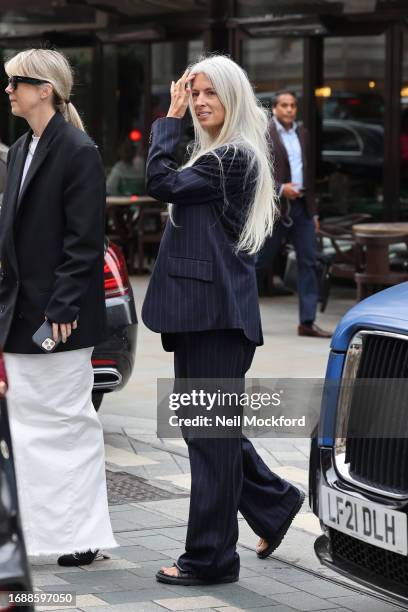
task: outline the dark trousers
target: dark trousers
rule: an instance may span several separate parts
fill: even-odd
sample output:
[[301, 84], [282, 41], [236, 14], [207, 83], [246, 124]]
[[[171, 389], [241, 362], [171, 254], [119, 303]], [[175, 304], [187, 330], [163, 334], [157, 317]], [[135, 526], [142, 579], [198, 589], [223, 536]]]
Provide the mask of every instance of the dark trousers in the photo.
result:
[[[187, 438], [192, 478], [189, 517], [185, 553], [179, 558], [178, 564], [182, 569], [193, 572], [201, 577], [211, 579], [222, 576], [239, 574], [239, 556], [236, 550], [238, 535], [237, 511], [240, 511], [256, 534], [267, 539], [272, 538], [278, 529], [283, 525], [298, 499], [298, 493], [295, 487], [272, 473], [259, 456], [250, 441], [242, 437], [232, 438]], [[243, 379], [251, 364], [255, 350], [255, 344], [248, 340], [240, 330], [218, 330], [212, 331], [182, 333], [172, 335], [174, 343], [174, 357], [176, 384], [178, 378], [226, 378]]]
[[273, 260], [279, 252], [284, 242], [288, 241], [292, 243], [296, 252], [298, 275], [299, 317], [301, 323], [315, 321], [318, 297], [318, 286], [316, 272], [316, 241], [314, 220], [308, 215], [304, 198], [291, 201], [291, 208], [289, 216], [293, 223], [291, 227], [286, 227], [280, 219], [275, 225], [272, 236], [267, 239], [258, 256], [256, 266], [258, 281], [262, 282], [273, 264]]

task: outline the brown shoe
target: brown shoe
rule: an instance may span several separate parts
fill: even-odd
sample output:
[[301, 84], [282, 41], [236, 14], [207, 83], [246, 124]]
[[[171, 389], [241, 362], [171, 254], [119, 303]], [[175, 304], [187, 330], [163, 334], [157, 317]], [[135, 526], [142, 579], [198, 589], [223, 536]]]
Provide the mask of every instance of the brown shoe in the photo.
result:
[[311, 325], [299, 324], [298, 329], [298, 335], [301, 336], [315, 337], [324, 338], [332, 338], [332, 332], [325, 331], [319, 327], [314, 323]]

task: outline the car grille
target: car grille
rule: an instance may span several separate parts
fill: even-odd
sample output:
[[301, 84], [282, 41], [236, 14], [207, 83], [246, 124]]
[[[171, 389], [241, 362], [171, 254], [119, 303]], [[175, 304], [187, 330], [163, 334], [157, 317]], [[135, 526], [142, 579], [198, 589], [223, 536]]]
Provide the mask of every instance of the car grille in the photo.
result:
[[[349, 464], [349, 473], [352, 478], [374, 488], [399, 494], [408, 493], [408, 438], [355, 438], [347, 438], [345, 462]], [[373, 335], [367, 334], [364, 339], [363, 349], [361, 359], [356, 377], [361, 379], [406, 378], [408, 369], [408, 341], [403, 339], [384, 335]], [[399, 400], [395, 405], [387, 402], [386, 393], [377, 393], [361, 402], [361, 393], [369, 393], [363, 389], [353, 397], [350, 412], [350, 423], [357, 425], [360, 431], [369, 431], [370, 422], [374, 418], [393, 418], [395, 423], [399, 424], [398, 431], [405, 431], [407, 426], [407, 412], [400, 407], [406, 403]], [[362, 405], [370, 407], [362, 410]]]
[[370, 544], [356, 539], [331, 528], [330, 531], [330, 540], [332, 548], [332, 554], [334, 561], [345, 562], [348, 564], [352, 564], [381, 577], [406, 586], [408, 583], [408, 557], [389, 551], [382, 549]]

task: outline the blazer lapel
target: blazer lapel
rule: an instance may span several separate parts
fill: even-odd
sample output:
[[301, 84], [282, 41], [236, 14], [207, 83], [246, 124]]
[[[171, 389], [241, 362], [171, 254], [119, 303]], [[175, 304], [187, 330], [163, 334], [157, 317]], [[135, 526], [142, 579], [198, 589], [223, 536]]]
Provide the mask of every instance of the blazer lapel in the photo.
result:
[[289, 160], [286, 149], [279, 134], [278, 130], [273, 119], [272, 120], [270, 126], [270, 130], [271, 136], [275, 149], [274, 153], [276, 158], [278, 154], [281, 159], [289, 163]]
[[31, 140], [32, 131], [29, 131], [16, 152], [12, 168], [9, 168], [7, 177], [5, 193], [3, 199], [3, 207], [5, 207], [5, 212], [12, 214], [13, 218], [17, 202], [22, 175], [29, 144]]
[[[33, 179], [41, 167], [49, 152], [51, 143], [54, 137], [57, 133], [60, 125], [65, 123], [65, 120], [60, 112], [56, 112], [47, 125], [39, 141], [29, 168], [22, 187], [17, 198], [17, 213], [19, 210], [22, 202]], [[32, 131], [29, 135], [31, 140]]]
[[17, 203], [16, 212], [18, 212], [22, 201], [32, 180], [46, 158], [48, 154], [49, 150], [47, 143], [41, 143], [41, 138], [36, 149], [28, 171], [23, 184], [23, 185], [20, 191], [20, 182], [18, 186], [19, 193], [17, 199]]

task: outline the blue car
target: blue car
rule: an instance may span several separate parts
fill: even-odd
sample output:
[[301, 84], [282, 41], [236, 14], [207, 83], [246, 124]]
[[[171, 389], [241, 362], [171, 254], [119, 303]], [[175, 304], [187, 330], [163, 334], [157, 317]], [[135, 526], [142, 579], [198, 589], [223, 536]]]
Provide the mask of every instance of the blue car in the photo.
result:
[[355, 306], [342, 319], [333, 337], [327, 368], [319, 425], [312, 438], [310, 459], [309, 486], [310, 506], [319, 519], [323, 533], [315, 542], [315, 552], [322, 563], [354, 580], [394, 598], [408, 605], [408, 540], [407, 525], [408, 503], [408, 396], [404, 383], [408, 377], [408, 283], [403, 283], [374, 295]]

